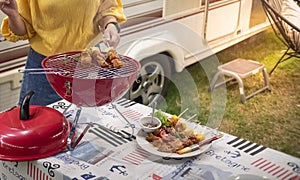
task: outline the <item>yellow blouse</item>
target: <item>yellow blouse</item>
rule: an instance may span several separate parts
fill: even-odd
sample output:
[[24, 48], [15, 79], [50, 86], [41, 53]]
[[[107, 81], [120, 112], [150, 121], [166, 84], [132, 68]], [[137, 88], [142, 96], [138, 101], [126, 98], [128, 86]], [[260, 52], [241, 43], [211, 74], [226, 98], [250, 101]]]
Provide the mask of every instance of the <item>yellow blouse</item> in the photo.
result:
[[123, 6], [121, 0], [17, 0], [19, 12], [25, 23], [27, 31], [27, 35], [23, 36], [17, 36], [9, 29], [8, 22], [8, 18], [4, 19], [1, 26], [2, 34], [8, 41], [17, 42], [15, 41], [28, 39], [31, 46], [34, 50], [43, 55], [47, 56], [63, 52], [81, 50], [90, 46], [95, 42], [100, 42], [102, 38], [102, 35], [99, 30], [97, 24], [102, 17], [108, 15], [112, 15], [116, 17], [119, 24], [127, 20], [123, 12]]

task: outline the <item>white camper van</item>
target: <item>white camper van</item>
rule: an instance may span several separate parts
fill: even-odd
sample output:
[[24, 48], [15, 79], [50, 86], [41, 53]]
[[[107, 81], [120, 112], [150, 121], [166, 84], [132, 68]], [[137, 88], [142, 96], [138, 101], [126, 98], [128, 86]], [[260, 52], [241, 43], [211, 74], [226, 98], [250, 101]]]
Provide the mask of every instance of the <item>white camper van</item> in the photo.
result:
[[[266, 29], [269, 24], [265, 16], [259, 0], [123, 0], [125, 14], [129, 20], [126, 23], [122, 24], [121, 41], [117, 49], [119, 53], [133, 58], [141, 62], [143, 75], [135, 83], [129, 92], [129, 98], [136, 101], [147, 105], [156, 94], [164, 94], [167, 87], [169, 78], [173, 72], [180, 72], [186, 67], [248, 38]], [[0, 35], [0, 111], [14, 106], [18, 98], [20, 83], [22, 76], [17, 70], [23, 66], [25, 62], [29, 44], [25, 41], [14, 43], [6, 41]], [[0, 14], [1, 21], [4, 16]]]

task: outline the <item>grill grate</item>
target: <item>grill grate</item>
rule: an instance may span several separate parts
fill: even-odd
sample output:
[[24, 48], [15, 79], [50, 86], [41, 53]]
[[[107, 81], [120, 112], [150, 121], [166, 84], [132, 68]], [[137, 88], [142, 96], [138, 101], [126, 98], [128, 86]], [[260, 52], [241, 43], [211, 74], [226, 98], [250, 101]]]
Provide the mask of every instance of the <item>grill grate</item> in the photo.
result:
[[123, 62], [124, 60], [124, 66], [120, 68], [103, 68], [97, 65], [93, 64], [86, 66], [81, 64], [80, 59], [81, 53], [77, 53], [71, 54], [72, 53], [68, 53], [64, 54], [61, 54], [49, 57], [44, 64], [46, 69], [47, 68], [55, 69], [55, 71], [61, 72], [61, 74], [67, 77], [72, 77], [88, 79], [93, 79], [114, 78], [118, 77], [127, 76], [133, 73], [135, 73], [139, 66], [138, 65], [136, 61], [130, 58], [125, 56], [119, 55], [119, 57]]

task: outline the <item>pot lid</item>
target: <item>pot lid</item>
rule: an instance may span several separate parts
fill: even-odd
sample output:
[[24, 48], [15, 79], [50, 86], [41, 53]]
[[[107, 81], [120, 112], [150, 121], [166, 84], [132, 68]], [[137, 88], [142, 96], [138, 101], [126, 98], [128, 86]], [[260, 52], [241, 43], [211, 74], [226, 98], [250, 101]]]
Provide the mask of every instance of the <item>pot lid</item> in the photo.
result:
[[4, 160], [17, 161], [21, 161], [38, 159], [47, 157], [55, 154], [61, 151], [66, 149], [67, 140], [70, 131], [69, 124], [66, 118], [58, 111], [54, 109], [48, 107], [42, 106], [36, 106], [32, 105], [27, 109], [29, 110], [27, 119], [21, 118], [22, 111], [24, 111], [24, 106], [26, 110], [26, 107], [24, 104], [20, 107], [15, 107], [12, 109], [2, 113], [0, 113], [0, 159]]

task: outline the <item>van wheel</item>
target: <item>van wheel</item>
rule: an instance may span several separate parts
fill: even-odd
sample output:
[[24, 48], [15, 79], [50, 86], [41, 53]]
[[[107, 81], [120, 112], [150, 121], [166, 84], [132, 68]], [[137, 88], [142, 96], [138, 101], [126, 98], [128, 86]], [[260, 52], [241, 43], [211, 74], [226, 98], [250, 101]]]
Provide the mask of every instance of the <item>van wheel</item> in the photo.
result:
[[146, 58], [141, 61], [141, 69], [137, 79], [129, 91], [129, 99], [142, 104], [147, 105], [151, 105], [154, 100], [157, 101], [162, 97], [166, 95], [166, 92], [170, 81], [171, 73], [171, 66], [170, 62], [171, 58], [168, 56], [163, 54], [159, 54]]

